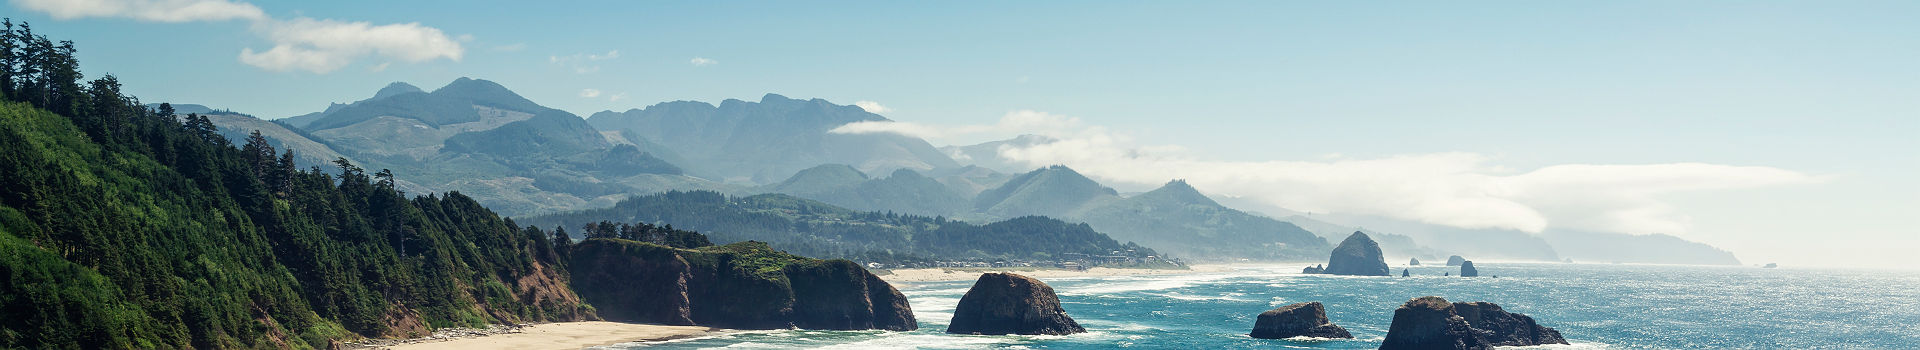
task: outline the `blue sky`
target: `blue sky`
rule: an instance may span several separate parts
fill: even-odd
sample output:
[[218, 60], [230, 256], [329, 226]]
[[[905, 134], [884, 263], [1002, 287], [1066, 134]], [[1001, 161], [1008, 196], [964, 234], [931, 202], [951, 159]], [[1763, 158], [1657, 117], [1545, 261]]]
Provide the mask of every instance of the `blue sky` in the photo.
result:
[[[430, 90], [464, 75], [499, 82], [539, 103], [584, 115], [674, 100], [758, 99], [762, 94], [884, 104], [891, 119], [950, 131], [978, 125], [977, 132], [921, 135], [938, 144], [966, 144], [1032, 131], [1097, 141], [1033, 155], [1032, 161], [1067, 163], [1121, 187], [1143, 188], [1172, 177], [1198, 178], [1202, 190], [1267, 198], [1276, 205], [1361, 212], [1464, 225], [1483, 221], [1523, 227], [1528, 220], [1478, 214], [1515, 208], [1556, 224], [1659, 229], [1733, 250], [1750, 263], [1863, 266], [1897, 263], [1920, 239], [1920, 23], [1920, 2], [1591, 1], [1587, 2], [1046, 2], [456, 2], [112, 0], [103, 3], [151, 4], [109, 11], [56, 0], [11, 0], [6, 14], [54, 37], [75, 40], [88, 74], [115, 73], [143, 100], [206, 104], [271, 118], [301, 114], [369, 96], [390, 81], [406, 81]], [[263, 52], [299, 36], [301, 18], [327, 23], [408, 24], [435, 31], [449, 42], [338, 55], [340, 66], [324, 72], [244, 63], [243, 51]], [[1326, 180], [1369, 171], [1433, 174], [1444, 194], [1387, 192], [1355, 202], [1330, 198], [1379, 187], [1380, 183]], [[1272, 170], [1325, 175], [1255, 180], [1134, 169], [1168, 164], [1219, 172]], [[1579, 187], [1599, 180], [1568, 178], [1566, 165], [1639, 166], [1592, 187], [1631, 195], [1579, 194]], [[235, 6], [241, 12], [154, 15], [154, 6], [203, 2]], [[1043, 131], [997, 122], [1016, 111], [1074, 122]], [[1103, 156], [1102, 150], [1146, 150], [1154, 162]], [[1442, 198], [1404, 207], [1381, 203], [1412, 196]], [[1617, 214], [1594, 217], [1552, 214], [1585, 208]], [[1679, 162], [1720, 166], [1698, 171], [1665, 166]], [[1379, 181], [1422, 184], [1427, 178], [1398, 177]], [[1316, 196], [1298, 186], [1341, 190]], [[1478, 198], [1501, 200], [1481, 210]]]

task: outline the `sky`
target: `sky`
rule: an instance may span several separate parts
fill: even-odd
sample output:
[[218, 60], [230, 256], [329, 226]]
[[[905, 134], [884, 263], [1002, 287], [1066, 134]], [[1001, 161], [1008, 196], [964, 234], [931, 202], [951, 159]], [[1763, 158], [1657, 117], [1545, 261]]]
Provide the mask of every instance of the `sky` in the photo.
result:
[[58, 39], [75, 40], [87, 74], [115, 73], [143, 101], [204, 104], [269, 118], [297, 115], [368, 97], [385, 84], [402, 80], [430, 90], [462, 76], [494, 80], [542, 104], [583, 115], [676, 100], [755, 100], [767, 93], [860, 105], [896, 122], [842, 127], [841, 132], [894, 132], [924, 137], [936, 145], [969, 144], [1033, 133], [1063, 140], [1045, 146], [1003, 150], [1003, 156], [1033, 164], [1065, 164], [1123, 190], [1142, 191], [1179, 177], [1210, 193], [1247, 197], [1295, 210], [1375, 215], [1457, 227], [1667, 233], [1734, 251], [1744, 262], [1807, 266], [1906, 267], [1920, 240], [1920, 25], [1920, 3], [1905, 1], [1775, 2], [1734, 1], [1238, 2], [1093, 1], [1027, 2], [606, 2], [118, 0], [9, 0], [4, 15]]

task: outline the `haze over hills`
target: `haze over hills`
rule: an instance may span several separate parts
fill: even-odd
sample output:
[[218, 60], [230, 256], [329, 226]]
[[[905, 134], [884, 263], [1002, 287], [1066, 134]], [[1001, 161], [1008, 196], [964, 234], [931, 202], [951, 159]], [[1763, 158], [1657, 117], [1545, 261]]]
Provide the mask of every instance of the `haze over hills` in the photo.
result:
[[587, 120], [600, 130], [629, 132], [667, 147], [689, 160], [690, 168], [729, 182], [763, 184], [778, 181], [800, 170], [823, 164], [846, 164], [867, 173], [883, 173], [902, 168], [922, 170], [957, 167], [956, 163], [922, 139], [894, 134], [840, 134], [827, 131], [844, 124], [865, 121], [887, 121], [884, 117], [855, 106], [836, 105], [821, 99], [799, 100], [768, 93], [758, 103], [729, 99], [716, 106], [702, 102], [676, 101], [620, 112], [605, 111], [594, 114]]

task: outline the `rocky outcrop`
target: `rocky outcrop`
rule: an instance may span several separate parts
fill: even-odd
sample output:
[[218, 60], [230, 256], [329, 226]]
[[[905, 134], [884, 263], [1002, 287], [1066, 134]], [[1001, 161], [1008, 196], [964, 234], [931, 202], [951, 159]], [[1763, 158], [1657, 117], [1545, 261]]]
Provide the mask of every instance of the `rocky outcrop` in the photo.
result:
[[1403, 269], [1401, 277], [1409, 277], [1410, 275], [1410, 271], [1407, 269]]
[[1539, 325], [1531, 317], [1521, 314], [1505, 312], [1499, 305], [1485, 302], [1462, 302], [1453, 304], [1456, 314], [1461, 317], [1493, 346], [1527, 346], [1547, 344], [1568, 344], [1557, 330]]
[[1308, 302], [1288, 305], [1261, 313], [1257, 318], [1256, 323], [1249, 336], [1264, 339], [1281, 339], [1301, 336], [1323, 338], [1354, 338], [1347, 330], [1331, 323], [1325, 315], [1324, 306], [1318, 302]]
[[981, 276], [967, 293], [959, 301], [947, 332], [957, 334], [1003, 335], [1008, 334], [1037, 335], [1059, 335], [1085, 332], [1086, 331], [1064, 312], [1052, 288], [1041, 281], [1029, 277], [1007, 273], [986, 273]]
[[1504, 312], [1497, 304], [1479, 302], [1450, 303], [1443, 298], [1428, 296], [1410, 300], [1397, 310], [1380, 349], [1490, 349], [1495, 346], [1527, 346], [1547, 344], [1568, 344], [1556, 330], [1539, 325], [1531, 318], [1521, 314]]
[[1356, 231], [1332, 251], [1324, 273], [1338, 275], [1373, 276], [1389, 276], [1389, 270], [1383, 256], [1379, 245], [1364, 233]]
[[1419, 266], [1421, 261], [1416, 258], [1410, 258], [1410, 260], [1408, 264], [1410, 266]]
[[1474, 266], [1473, 261], [1465, 261], [1460, 265], [1461, 271], [1460, 277], [1478, 277], [1479, 275], [1477, 270]]
[[1491, 349], [1491, 344], [1471, 328], [1465, 319], [1455, 314], [1454, 306], [1443, 298], [1429, 296], [1412, 299], [1396, 310], [1387, 334], [1380, 348], [1384, 350], [1405, 349]]
[[1325, 268], [1321, 265], [1316, 265], [1303, 268], [1302, 273], [1305, 274], [1325, 274]]
[[1446, 265], [1449, 266], [1459, 266], [1467, 260], [1458, 255], [1453, 255], [1448, 258]]
[[867, 329], [912, 330], [918, 327], [904, 295], [871, 273], [849, 261], [809, 259], [776, 251], [763, 243], [753, 241], [692, 249], [681, 249], [620, 239], [591, 239], [574, 246], [569, 254], [574, 288], [585, 301], [596, 306], [599, 315], [607, 320], [682, 325], [698, 325], [738, 329], [778, 329], [791, 328], [845, 330]]

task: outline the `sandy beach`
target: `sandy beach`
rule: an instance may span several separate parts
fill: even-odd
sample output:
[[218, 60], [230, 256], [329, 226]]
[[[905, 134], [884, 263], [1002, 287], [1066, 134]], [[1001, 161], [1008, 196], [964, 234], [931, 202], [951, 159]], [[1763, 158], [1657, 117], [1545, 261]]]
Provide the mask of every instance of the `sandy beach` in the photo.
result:
[[675, 326], [593, 321], [589, 322], [570, 322], [539, 324], [528, 326], [519, 333], [503, 334], [429, 342], [414, 343], [385, 347], [381, 349], [405, 350], [538, 349], [580, 349], [586, 347], [640, 341], [674, 339], [701, 335], [717, 330], [712, 328], [699, 326]]
[[1188, 270], [1142, 269], [1122, 269], [1097, 267], [1081, 271], [1054, 269], [1004, 269], [982, 268], [946, 268], [900, 269], [888, 270], [888, 274], [880, 275], [881, 278], [891, 283], [919, 282], [960, 281], [974, 280], [981, 274], [989, 272], [1007, 272], [1037, 278], [1060, 278], [1106, 276], [1184, 274], [1230, 271], [1232, 267], [1225, 265], [1191, 265]]

